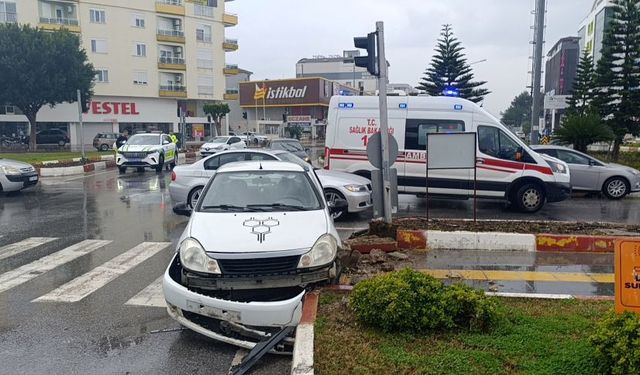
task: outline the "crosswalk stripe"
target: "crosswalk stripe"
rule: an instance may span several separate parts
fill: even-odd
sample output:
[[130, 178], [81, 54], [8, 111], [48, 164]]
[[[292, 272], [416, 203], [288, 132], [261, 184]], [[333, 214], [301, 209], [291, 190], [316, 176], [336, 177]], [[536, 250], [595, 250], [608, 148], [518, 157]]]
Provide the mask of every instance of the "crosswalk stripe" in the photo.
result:
[[166, 303], [164, 297], [162, 289], [162, 284], [163, 276], [161, 276], [125, 303], [127, 305], [141, 306], [158, 307], [166, 307]]
[[8, 290], [22, 284], [35, 278], [42, 274], [82, 256], [88, 254], [109, 244], [112, 241], [100, 240], [85, 240], [71, 246], [10, 271], [0, 274], [0, 293]]
[[58, 238], [46, 237], [32, 237], [21, 241], [10, 244], [0, 247], [0, 260], [2, 260], [21, 253], [32, 249], [52, 241], [56, 240]]
[[143, 242], [135, 247], [86, 273], [76, 278], [54, 290], [32, 301], [33, 302], [77, 302], [83, 299], [126, 272], [162, 250], [166, 249], [172, 244], [168, 242]]

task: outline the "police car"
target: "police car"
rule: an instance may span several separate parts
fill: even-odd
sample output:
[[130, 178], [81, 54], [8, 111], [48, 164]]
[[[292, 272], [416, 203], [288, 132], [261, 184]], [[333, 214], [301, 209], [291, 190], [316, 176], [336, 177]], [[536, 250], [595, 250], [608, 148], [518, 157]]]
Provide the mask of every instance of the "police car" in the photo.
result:
[[135, 168], [140, 172], [147, 168], [155, 169], [158, 173], [162, 171], [163, 167], [172, 168], [176, 166], [178, 158], [176, 144], [171, 141], [169, 135], [160, 133], [142, 133], [134, 135], [127, 140], [126, 143], [117, 150], [116, 163], [121, 174], [125, 173], [128, 167]]

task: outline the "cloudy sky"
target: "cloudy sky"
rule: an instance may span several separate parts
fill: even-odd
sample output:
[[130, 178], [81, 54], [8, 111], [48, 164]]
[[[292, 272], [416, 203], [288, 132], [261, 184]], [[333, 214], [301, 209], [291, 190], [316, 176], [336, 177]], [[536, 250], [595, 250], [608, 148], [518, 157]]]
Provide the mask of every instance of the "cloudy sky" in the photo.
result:
[[[226, 3], [227, 12], [239, 14], [239, 26], [227, 29], [227, 37], [239, 39], [240, 49], [236, 52], [227, 54], [227, 63], [238, 63], [242, 68], [255, 72], [253, 79], [274, 79], [295, 77], [295, 63], [301, 58], [316, 55], [341, 54], [344, 49], [353, 49], [353, 36], [363, 36], [374, 30], [376, 21], [385, 21], [386, 57], [391, 65], [389, 73], [391, 82], [416, 85], [429, 62], [442, 24], [449, 23], [465, 48], [469, 63], [484, 59], [488, 61], [473, 65], [476, 78], [488, 81], [486, 87], [493, 92], [485, 100], [485, 108], [497, 115], [507, 107], [514, 96], [524, 90], [529, 83], [529, 79], [532, 31], [534, 0], [238, 0]], [[576, 35], [579, 24], [586, 16], [594, 0], [548, 0], [545, 54], [560, 37]]]

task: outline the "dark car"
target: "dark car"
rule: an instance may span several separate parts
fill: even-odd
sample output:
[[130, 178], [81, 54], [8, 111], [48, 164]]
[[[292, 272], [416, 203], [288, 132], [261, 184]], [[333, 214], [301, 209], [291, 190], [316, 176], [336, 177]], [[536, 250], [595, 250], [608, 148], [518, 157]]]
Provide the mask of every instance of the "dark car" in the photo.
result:
[[97, 133], [93, 140], [93, 147], [101, 151], [106, 151], [111, 150], [119, 135], [118, 133]]
[[60, 146], [64, 146], [70, 142], [70, 140], [66, 132], [60, 129], [47, 129], [36, 133], [36, 144], [56, 144]]
[[298, 140], [294, 139], [273, 139], [268, 142], [266, 148], [274, 150], [282, 150], [290, 152], [294, 154], [307, 162], [311, 163], [311, 160], [308, 154], [308, 149], [305, 149]]

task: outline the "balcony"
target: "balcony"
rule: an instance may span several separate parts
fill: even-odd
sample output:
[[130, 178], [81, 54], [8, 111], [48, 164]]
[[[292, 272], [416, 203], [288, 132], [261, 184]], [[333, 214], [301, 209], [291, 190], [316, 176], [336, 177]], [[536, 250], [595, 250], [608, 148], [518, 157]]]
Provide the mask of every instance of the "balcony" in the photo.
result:
[[159, 97], [174, 97], [183, 98], [187, 97], [187, 91], [185, 86], [177, 85], [159, 85]]
[[42, 29], [49, 30], [58, 30], [64, 28], [72, 32], [80, 32], [79, 22], [77, 18], [54, 18], [40, 17], [38, 26]]
[[239, 70], [238, 65], [234, 64], [233, 65], [229, 64], [227, 64], [223, 70], [223, 73], [226, 75], [235, 75], [239, 74]]
[[238, 16], [234, 14], [228, 13], [224, 13], [222, 19], [222, 21], [225, 27], [229, 27], [236, 26], [238, 23]]
[[186, 70], [186, 66], [185, 59], [180, 57], [160, 57], [158, 61], [158, 69], [177, 70]]
[[17, 13], [7, 12], [0, 12], [0, 23], [17, 23]]
[[170, 29], [157, 29], [157, 40], [162, 42], [185, 43], [185, 39], [184, 32], [180, 30]]
[[238, 45], [238, 40], [236, 39], [225, 39], [222, 45], [223, 49], [227, 52], [230, 52], [238, 50], [239, 46]]
[[167, 14], [185, 16], [185, 8], [182, 0], [157, 0], [155, 8], [157, 13], [162, 13]]
[[226, 89], [225, 94], [224, 92], [223, 99], [226, 100], [238, 100], [239, 98], [239, 90], [237, 89]]

